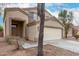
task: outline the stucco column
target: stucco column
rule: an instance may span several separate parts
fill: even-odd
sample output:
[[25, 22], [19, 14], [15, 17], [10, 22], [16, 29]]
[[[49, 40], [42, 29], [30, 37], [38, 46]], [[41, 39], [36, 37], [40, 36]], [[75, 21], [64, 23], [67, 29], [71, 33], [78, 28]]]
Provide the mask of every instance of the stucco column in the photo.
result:
[[9, 36], [13, 35], [11, 34], [12, 30], [11, 31], [12, 28], [11, 27], [12, 19], [9, 19]]
[[6, 23], [4, 19], [3, 28], [3, 37], [5, 37], [6, 32], [6, 28], [5, 27]]
[[10, 22], [9, 24], [9, 19], [6, 19], [5, 24], [5, 35], [6, 37], [9, 36], [9, 28]]
[[11, 19], [9, 18], [10, 19], [6, 19], [5, 26], [5, 32], [6, 30], [5, 35], [6, 37], [11, 35]]

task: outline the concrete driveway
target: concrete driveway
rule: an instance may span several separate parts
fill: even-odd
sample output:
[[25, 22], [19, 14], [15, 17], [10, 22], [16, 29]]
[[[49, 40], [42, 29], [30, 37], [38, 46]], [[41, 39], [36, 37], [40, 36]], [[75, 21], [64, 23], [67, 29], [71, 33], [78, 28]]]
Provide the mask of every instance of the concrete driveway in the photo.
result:
[[70, 40], [59, 39], [61, 40], [56, 40], [46, 41], [44, 42], [55, 46], [58, 47], [69, 50], [74, 52], [79, 53], [79, 42]]
[[[57, 47], [61, 48], [72, 51], [73, 52], [79, 53], [79, 42], [71, 40], [58, 39], [56, 40], [52, 40], [44, 41], [44, 45], [48, 44], [53, 45]], [[24, 44], [23, 43], [23, 47], [26, 48], [30, 48], [38, 46], [38, 45], [39, 44], [35, 43], [31, 42], [33, 43], [27, 42]]]

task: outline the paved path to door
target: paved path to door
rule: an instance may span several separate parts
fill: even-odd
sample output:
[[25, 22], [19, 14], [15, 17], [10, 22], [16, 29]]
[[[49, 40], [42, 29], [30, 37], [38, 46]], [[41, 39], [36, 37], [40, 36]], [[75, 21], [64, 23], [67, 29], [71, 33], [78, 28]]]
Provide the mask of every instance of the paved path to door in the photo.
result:
[[61, 39], [63, 40], [54, 40], [44, 42], [55, 46], [69, 50], [74, 52], [79, 53], [79, 42], [70, 40], [65, 40]]

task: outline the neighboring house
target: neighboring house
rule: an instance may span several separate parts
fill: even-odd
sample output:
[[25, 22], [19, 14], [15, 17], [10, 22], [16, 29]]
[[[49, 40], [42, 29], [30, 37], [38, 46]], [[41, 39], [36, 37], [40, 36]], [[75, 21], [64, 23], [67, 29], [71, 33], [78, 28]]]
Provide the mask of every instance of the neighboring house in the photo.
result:
[[[11, 36], [16, 37], [17, 36], [25, 38], [32, 41], [37, 41], [38, 39], [40, 25], [40, 21], [38, 16], [37, 18], [37, 8], [21, 8], [23, 9], [17, 8], [5, 8], [4, 15], [4, 25], [5, 23], [4, 28], [4, 37], [8, 36], [6, 37]], [[46, 8], [45, 13], [45, 17], [44, 32], [44, 42], [46, 40], [50, 40], [59, 39], [63, 38], [64, 35], [62, 34], [64, 33], [62, 24], [61, 24], [57, 18], [56, 20], [56, 16], [55, 18]]]
[[73, 31], [72, 29], [73, 35], [73, 36], [78, 35], [79, 37], [79, 26], [73, 26]]

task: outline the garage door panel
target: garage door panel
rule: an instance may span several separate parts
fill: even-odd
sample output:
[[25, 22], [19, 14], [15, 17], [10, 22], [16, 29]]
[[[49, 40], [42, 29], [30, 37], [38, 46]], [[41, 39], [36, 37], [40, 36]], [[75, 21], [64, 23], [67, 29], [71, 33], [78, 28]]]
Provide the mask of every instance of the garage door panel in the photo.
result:
[[52, 40], [57, 39], [61, 39], [62, 33], [61, 29], [49, 28], [44, 28], [44, 40]]

